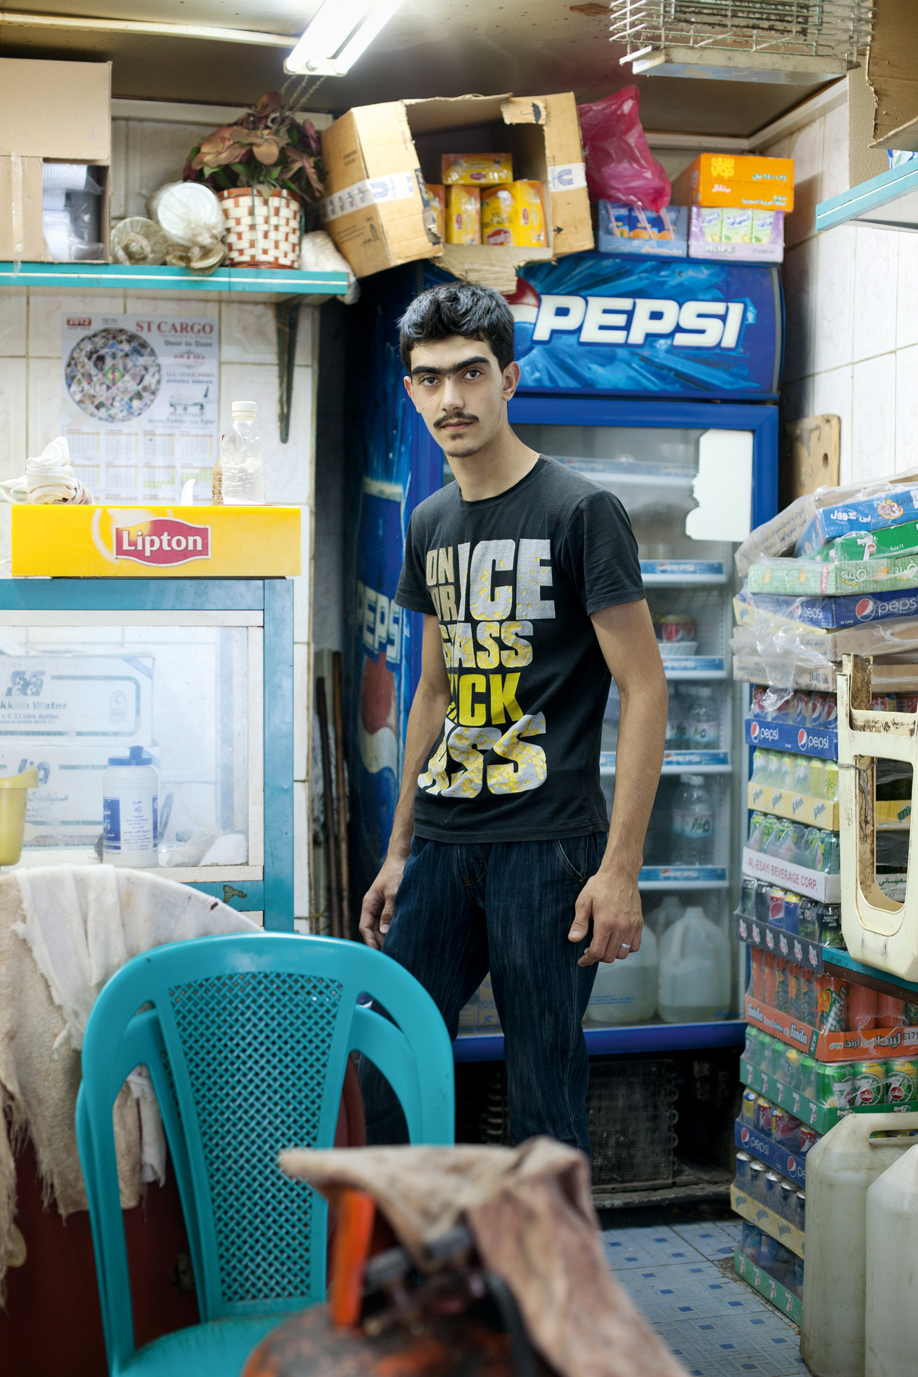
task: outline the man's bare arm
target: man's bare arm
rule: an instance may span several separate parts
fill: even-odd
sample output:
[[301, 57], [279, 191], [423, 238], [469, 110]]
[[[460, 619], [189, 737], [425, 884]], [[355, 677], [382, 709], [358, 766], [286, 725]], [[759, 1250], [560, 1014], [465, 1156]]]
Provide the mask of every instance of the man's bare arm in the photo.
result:
[[366, 944], [381, 950], [392, 915], [394, 901], [410, 849], [413, 834], [414, 804], [418, 776], [426, 766], [433, 746], [443, 727], [450, 694], [438, 619], [435, 615], [424, 615], [421, 675], [408, 718], [404, 763], [400, 792], [385, 862], [363, 900], [360, 919], [360, 931]]
[[593, 923], [592, 939], [579, 964], [583, 966], [626, 958], [630, 951], [639, 951], [643, 924], [638, 884], [644, 840], [659, 780], [663, 757], [668, 701], [667, 683], [647, 604], [644, 600], [598, 611], [591, 618], [603, 655], [620, 693], [621, 709], [616, 754], [615, 794], [607, 847], [598, 872], [586, 883], [578, 898], [569, 938], [579, 942]]

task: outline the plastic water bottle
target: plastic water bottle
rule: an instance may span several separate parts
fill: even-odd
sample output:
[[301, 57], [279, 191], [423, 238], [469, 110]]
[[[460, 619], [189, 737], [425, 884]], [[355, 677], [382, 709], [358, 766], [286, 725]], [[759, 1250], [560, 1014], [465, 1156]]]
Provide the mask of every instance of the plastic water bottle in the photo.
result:
[[701, 686], [695, 690], [695, 700], [689, 716], [688, 729], [688, 750], [702, 750], [717, 749], [720, 742], [720, 723], [718, 709], [714, 691], [711, 687]]
[[673, 847], [673, 860], [675, 864], [694, 867], [712, 864], [713, 850], [713, 806], [711, 797], [704, 785], [703, 777], [696, 775], [680, 776], [680, 787], [674, 798], [672, 817]]
[[682, 750], [683, 738], [683, 721], [682, 706], [677, 696], [676, 688], [673, 683], [668, 683], [669, 700], [667, 720], [665, 732], [665, 750], [668, 752]]
[[142, 746], [131, 746], [126, 757], [110, 757], [102, 779], [103, 801], [103, 859], [104, 863], [137, 868], [157, 866], [158, 862], [158, 773]]
[[257, 418], [256, 402], [234, 401], [232, 405], [232, 430], [222, 438], [220, 454], [223, 472], [222, 485], [222, 500], [224, 505], [265, 505], [265, 480]]

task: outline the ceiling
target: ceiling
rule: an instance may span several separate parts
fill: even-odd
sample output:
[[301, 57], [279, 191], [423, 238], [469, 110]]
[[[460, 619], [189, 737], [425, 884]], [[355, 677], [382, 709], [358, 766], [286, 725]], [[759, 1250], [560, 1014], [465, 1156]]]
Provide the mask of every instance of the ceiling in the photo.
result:
[[[305, 107], [332, 111], [405, 97], [455, 96], [468, 93], [536, 95], [573, 88], [579, 101], [597, 99], [632, 81], [629, 68], [618, 65], [623, 49], [608, 43], [608, 8], [598, 3], [572, 5], [556, 0], [408, 0], [346, 77], [328, 78], [306, 90]], [[23, 6], [12, 0], [0, 0], [0, 55], [113, 61], [113, 96], [242, 106], [286, 82], [283, 59], [317, 7], [317, 0], [88, 0], [55, 0]], [[644, 76], [636, 79], [642, 93], [642, 120], [647, 129], [749, 136], [804, 100], [819, 87]], [[226, 42], [205, 38], [80, 29], [78, 22], [62, 27], [4, 21], [3, 16], [24, 13], [77, 19], [88, 14], [98, 20], [211, 26], [257, 32], [261, 43]], [[271, 34], [291, 40], [273, 47]]]

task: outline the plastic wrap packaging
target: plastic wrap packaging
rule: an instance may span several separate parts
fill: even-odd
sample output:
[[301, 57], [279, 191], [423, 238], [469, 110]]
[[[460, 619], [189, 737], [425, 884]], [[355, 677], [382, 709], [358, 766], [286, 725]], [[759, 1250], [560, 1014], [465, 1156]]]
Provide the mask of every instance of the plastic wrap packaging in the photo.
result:
[[918, 615], [866, 622], [837, 630], [812, 625], [771, 611], [772, 600], [766, 599], [767, 607], [760, 606], [755, 594], [745, 589], [733, 602], [739, 624], [734, 631], [731, 644], [735, 659], [741, 666], [754, 662], [762, 666], [758, 680], [788, 690], [799, 687], [834, 688], [834, 674], [844, 654], [850, 653], [887, 659], [891, 657], [918, 660]]
[[857, 593], [863, 595], [910, 589], [918, 583], [918, 555], [908, 555], [833, 563], [809, 558], [773, 557], [760, 559], [748, 569], [747, 584], [750, 592], [782, 596], [827, 597], [851, 595]]
[[517, 180], [505, 186], [489, 187], [481, 189], [481, 242], [485, 244], [510, 244], [523, 247], [547, 247], [547, 238], [542, 185], [534, 181]]
[[427, 183], [426, 189], [435, 217], [436, 232], [441, 243], [445, 241], [445, 227], [446, 203], [445, 186], [441, 184], [431, 184]]
[[918, 482], [918, 469], [912, 469], [901, 475], [891, 475], [865, 486], [864, 481], [834, 488], [823, 487], [810, 494], [803, 495], [769, 521], [757, 527], [741, 545], [735, 555], [736, 568], [741, 577], [746, 576], [752, 566], [761, 559], [795, 552], [798, 541], [802, 540], [818, 513], [861, 499], [865, 500], [890, 491], [894, 496], [901, 487], [915, 486]]
[[161, 226], [172, 244], [187, 248], [210, 250], [223, 241], [227, 225], [219, 199], [208, 187], [193, 182], [179, 182], [163, 185], [149, 197], [146, 204], [149, 217]]
[[640, 119], [640, 91], [633, 84], [599, 101], [578, 106], [583, 143], [589, 197], [591, 201], [608, 200], [645, 208], [658, 213], [671, 202], [671, 184], [662, 165], [652, 157]]
[[301, 242], [300, 255], [300, 265], [303, 270], [309, 270], [347, 273], [349, 286], [346, 294], [340, 299], [346, 305], [356, 304], [360, 296], [360, 287], [356, 277], [347, 261], [339, 251], [328, 233], [320, 230], [304, 234]]
[[513, 179], [512, 157], [510, 153], [480, 153], [476, 154], [446, 154], [441, 157], [442, 182], [445, 186], [456, 185], [475, 186], [480, 187], [511, 183]]

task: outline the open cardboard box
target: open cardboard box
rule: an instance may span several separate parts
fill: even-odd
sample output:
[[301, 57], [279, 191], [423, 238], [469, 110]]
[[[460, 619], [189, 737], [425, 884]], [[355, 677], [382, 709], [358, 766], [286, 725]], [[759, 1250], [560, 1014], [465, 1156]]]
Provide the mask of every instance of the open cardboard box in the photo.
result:
[[110, 112], [111, 62], [69, 62], [0, 57], [0, 260], [49, 261], [42, 229], [42, 161], [92, 164], [94, 179], [102, 185], [100, 212], [100, 241], [106, 246], [102, 258], [84, 261], [108, 261], [110, 202], [111, 116]]
[[[525, 263], [550, 259], [594, 247], [578, 118], [572, 92], [542, 97], [517, 98], [507, 95], [401, 101], [353, 108], [321, 134], [327, 193], [321, 209], [322, 222], [359, 278], [408, 261], [433, 258], [457, 276], [512, 292], [518, 270]], [[424, 183], [441, 183], [440, 158], [443, 153], [471, 153], [487, 151], [512, 153], [515, 177], [543, 183], [549, 239], [548, 248], [443, 245], [436, 228], [434, 211], [427, 196]]]

